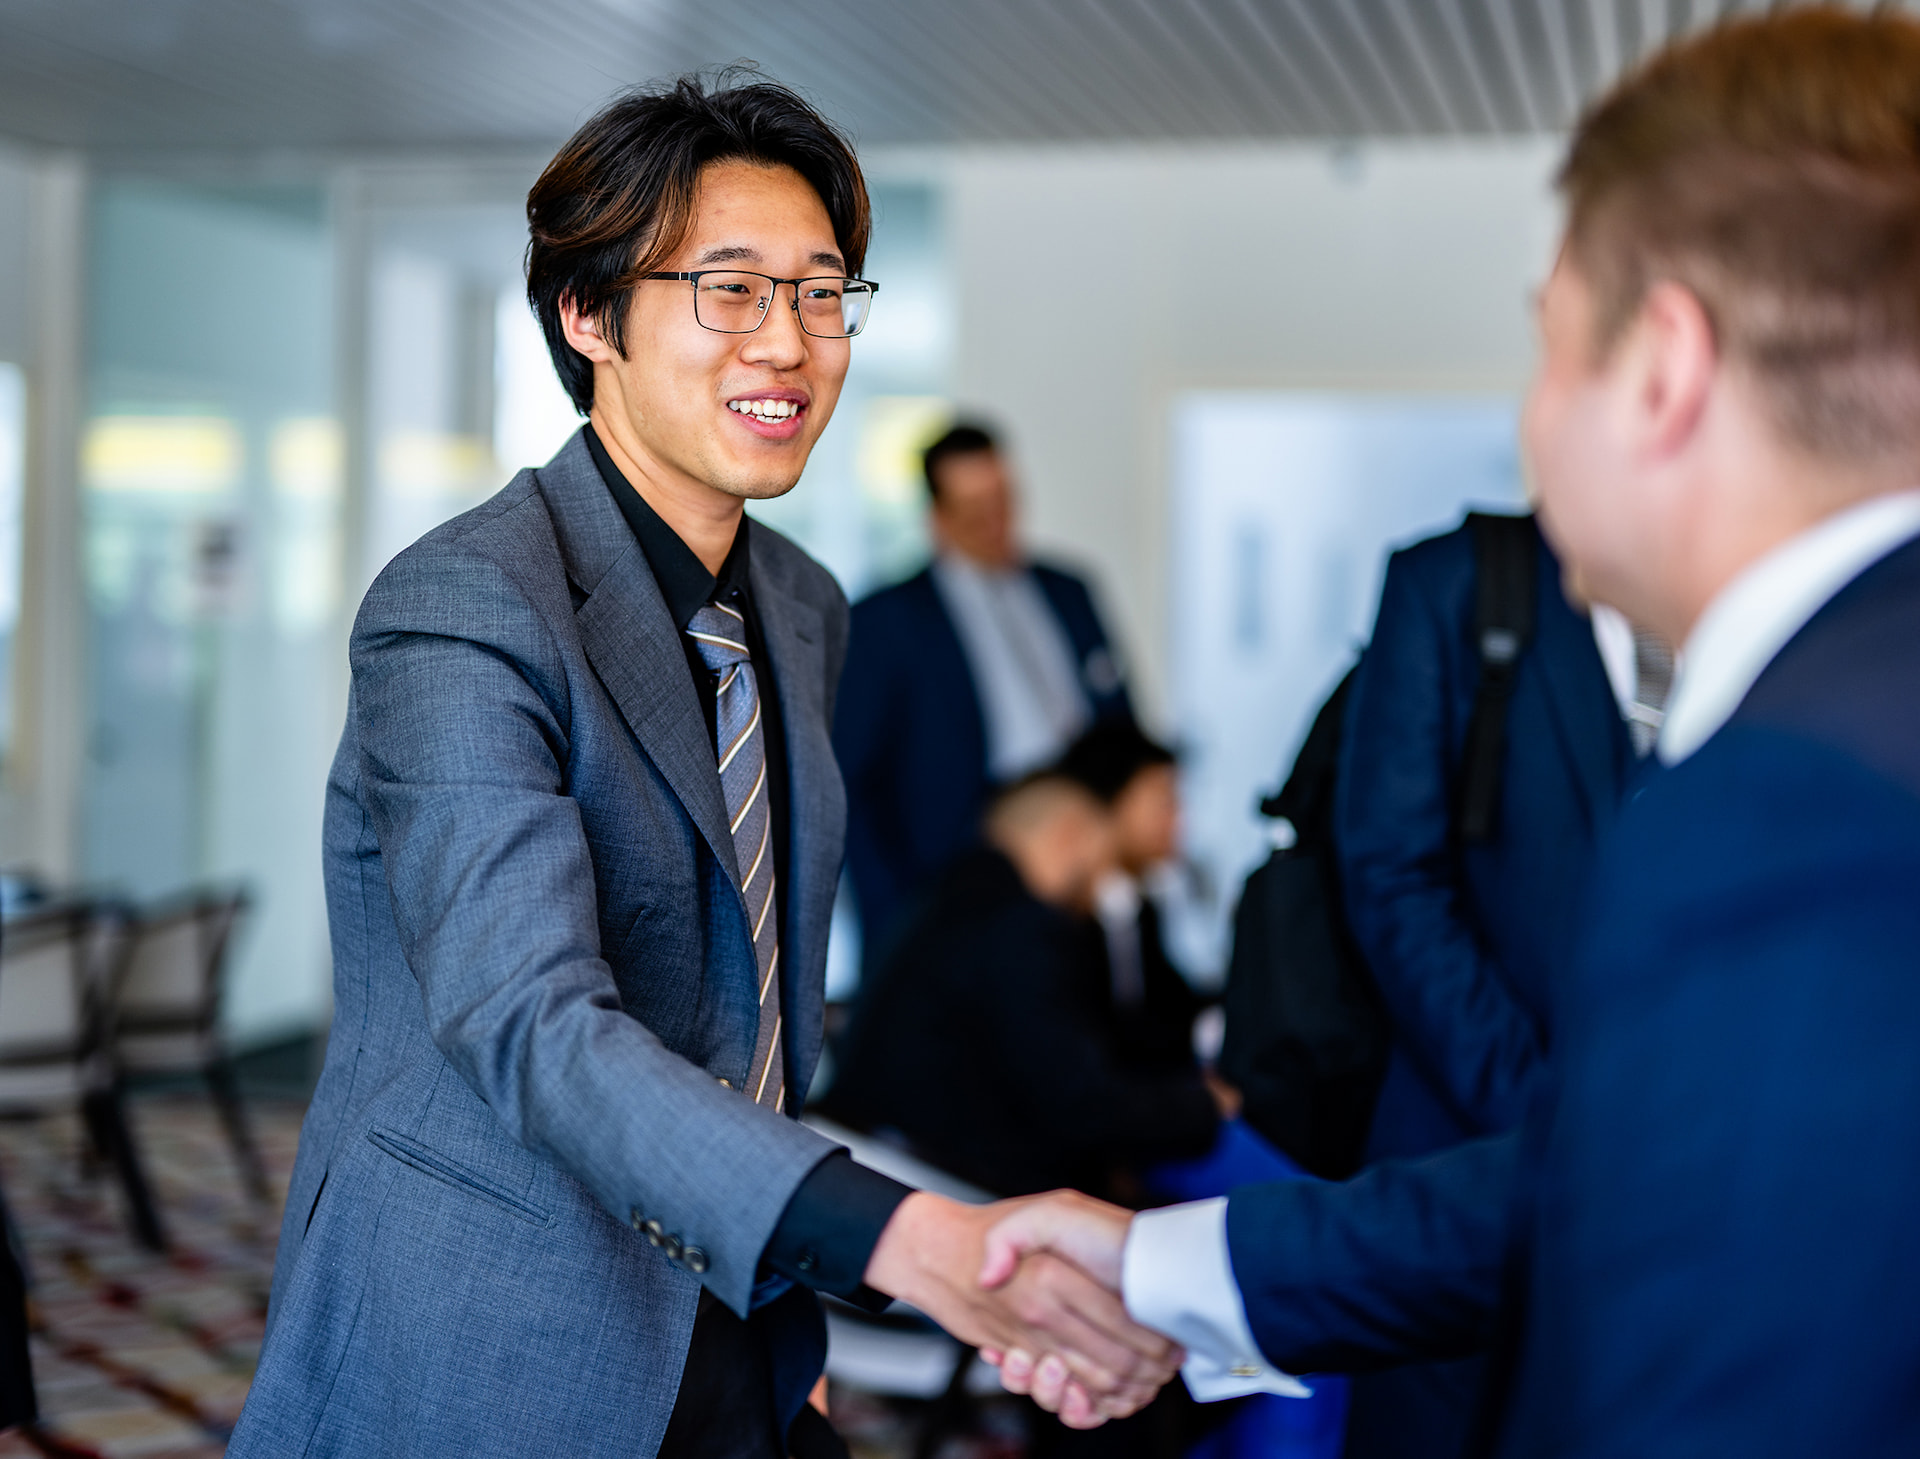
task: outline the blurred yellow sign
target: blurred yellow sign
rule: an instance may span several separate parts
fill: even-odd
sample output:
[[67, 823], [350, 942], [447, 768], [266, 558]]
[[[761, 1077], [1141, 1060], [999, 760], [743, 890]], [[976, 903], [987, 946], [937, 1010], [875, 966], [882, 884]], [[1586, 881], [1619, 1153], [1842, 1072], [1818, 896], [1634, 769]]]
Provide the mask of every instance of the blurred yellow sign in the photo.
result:
[[863, 496], [871, 503], [894, 507], [916, 505], [924, 491], [921, 454], [951, 423], [953, 412], [950, 402], [938, 396], [881, 396], [874, 396], [866, 403], [857, 450], [856, 473]]
[[284, 499], [321, 502], [333, 500], [341, 489], [344, 448], [339, 422], [327, 417], [298, 417], [283, 420], [273, 428], [269, 443], [270, 474], [274, 492]]
[[100, 492], [154, 494], [213, 495], [230, 491], [239, 481], [243, 457], [241, 437], [235, 422], [223, 416], [173, 416], [109, 415], [95, 418], [87, 427], [82, 448], [83, 480], [89, 489]]

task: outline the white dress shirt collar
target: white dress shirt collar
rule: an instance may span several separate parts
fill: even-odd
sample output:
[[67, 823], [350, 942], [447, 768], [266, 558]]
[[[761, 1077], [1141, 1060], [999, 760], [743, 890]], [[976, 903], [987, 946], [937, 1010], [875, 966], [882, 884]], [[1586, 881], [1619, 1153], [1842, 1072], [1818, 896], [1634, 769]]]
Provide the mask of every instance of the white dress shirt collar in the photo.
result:
[[1747, 567], [1712, 600], [1683, 646], [1681, 666], [1656, 749], [1661, 761], [1669, 766], [1690, 757], [1726, 724], [1768, 664], [1829, 600], [1871, 565], [1920, 533], [1920, 490], [1880, 496], [1835, 514], [1778, 547]]

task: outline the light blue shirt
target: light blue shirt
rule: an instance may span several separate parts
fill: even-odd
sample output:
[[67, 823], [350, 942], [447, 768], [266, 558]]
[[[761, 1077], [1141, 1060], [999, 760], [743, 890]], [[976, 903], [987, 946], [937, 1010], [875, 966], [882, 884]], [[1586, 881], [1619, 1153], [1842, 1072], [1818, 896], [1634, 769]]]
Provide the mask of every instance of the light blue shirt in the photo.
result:
[[980, 701], [986, 731], [988, 770], [991, 779], [1005, 782], [1054, 762], [1091, 721], [1091, 708], [1079, 676], [1071, 643], [1030, 569], [987, 569], [955, 553], [942, 553], [931, 568], [934, 585], [954, 625]]

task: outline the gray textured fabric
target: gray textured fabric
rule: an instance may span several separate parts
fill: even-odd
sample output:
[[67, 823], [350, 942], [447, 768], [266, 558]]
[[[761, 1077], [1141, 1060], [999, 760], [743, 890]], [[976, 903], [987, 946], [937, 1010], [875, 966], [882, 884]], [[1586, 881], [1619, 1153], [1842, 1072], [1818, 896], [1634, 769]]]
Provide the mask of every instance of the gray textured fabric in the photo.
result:
[[[335, 1016], [324, 1070], [305, 1124], [285, 1216], [262, 1363], [228, 1453], [233, 1456], [653, 1456], [675, 1397], [701, 1281], [736, 1314], [750, 1309], [758, 1258], [795, 1187], [834, 1146], [720, 1084], [744, 1082], [757, 1028], [757, 968], [714, 752], [677, 633], [636, 542], [577, 435], [554, 460], [402, 552], [371, 587], [353, 629], [348, 720], [328, 784], [323, 852], [335, 971]], [[844, 794], [827, 735], [846, 634], [846, 603], [828, 575], [781, 536], [752, 526], [751, 584], [783, 713], [792, 813], [783, 982], [789, 1088], [803, 1094], [819, 1054], [827, 929], [842, 853]], [[652, 1245], [633, 1227], [650, 1219], [678, 1241]]]

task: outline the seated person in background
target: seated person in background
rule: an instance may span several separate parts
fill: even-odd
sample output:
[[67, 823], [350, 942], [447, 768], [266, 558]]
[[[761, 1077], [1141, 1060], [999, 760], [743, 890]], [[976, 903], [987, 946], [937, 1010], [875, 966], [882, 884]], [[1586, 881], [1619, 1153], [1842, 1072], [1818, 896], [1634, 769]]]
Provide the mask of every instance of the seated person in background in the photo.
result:
[[1151, 894], [1154, 876], [1169, 869], [1178, 853], [1180, 808], [1176, 755], [1128, 721], [1097, 725], [1068, 748], [1059, 772], [1083, 786], [1107, 808], [1114, 844], [1115, 864], [1094, 887], [1094, 914], [1104, 935], [1104, 964], [1085, 989], [1089, 1010], [1103, 1023], [1116, 1058], [1127, 1070], [1169, 1072], [1194, 1068], [1193, 1023], [1209, 1002], [1194, 991], [1165, 953], [1159, 911]]
[[1088, 1012], [1082, 990], [1104, 961], [1100, 931], [1089, 918], [1095, 886], [1115, 864], [1112, 820], [1086, 788], [1054, 772], [1018, 782], [993, 800], [984, 822], [985, 845], [955, 863], [861, 993], [827, 1109], [835, 1117], [875, 1131], [899, 1133], [923, 1157], [976, 1184], [1011, 1196], [1067, 1186], [1095, 1193], [1114, 1191], [1114, 1173], [1209, 1150], [1230, 1107], [1192, 1063], [1167, 1073], [1131, 1072], [1119, 1061], [1099, 1021]]

